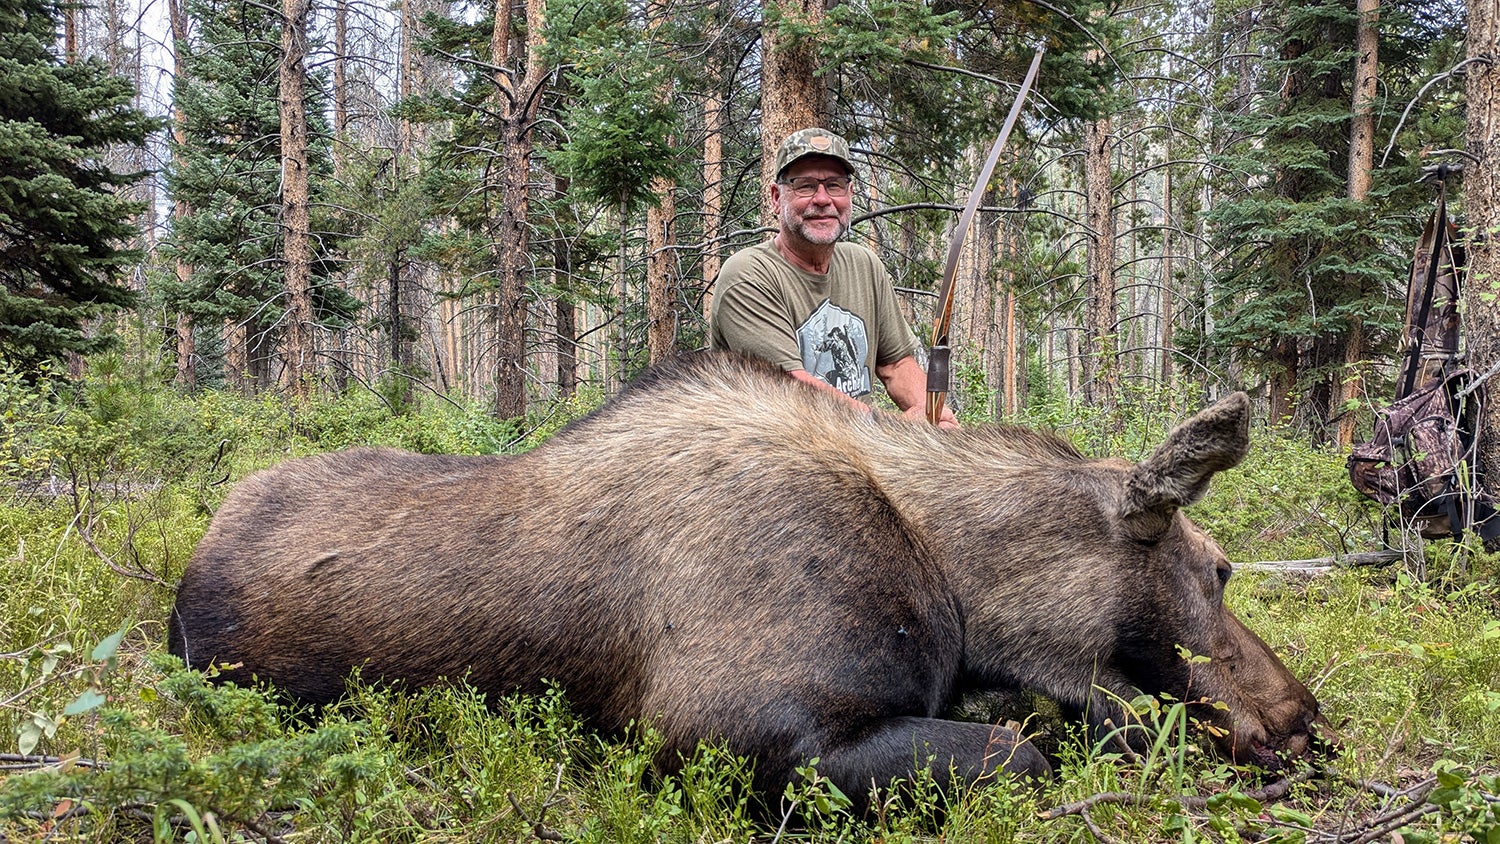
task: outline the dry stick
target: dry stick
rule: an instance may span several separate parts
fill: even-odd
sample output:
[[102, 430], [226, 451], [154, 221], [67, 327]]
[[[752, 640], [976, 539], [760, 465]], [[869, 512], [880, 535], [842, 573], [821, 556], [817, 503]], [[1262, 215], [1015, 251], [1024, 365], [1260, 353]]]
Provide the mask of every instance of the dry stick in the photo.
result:
[[[1349, 780], [1358, 786], [1387, 800], [1405, 799], [1410, 801], [1406, 805], [1385, 811], [1360, 828], [1339, 836], [1336, 840], [1344, 844], [1367, 844], [1424, 815], [1440, 809], [1426, 801], [1437, 783], [1437, 777], [1429, 777], [1403, 789], [1399, 789], [1373, 780]], [[1331, 771], [1336, 776], [1341, 776], [1335, 771]]]
[[2, 770], [25, 770], [36, 769], [61, 764], [65, 762], [78, 766], [98, 769], [106, 766], [102, 763], [84, 758], [67, 759], [63, 757], [13, 754], [0, 754], [0, 764], [4, 764]]
[[[95, 519], [91, 503], [88, 520], [78, 522], [78, 535], [92, 552], [112, 570], [121, 576], [142, 580], [166, 587], [171, 585], [159, 576], [142, 568], [138, 572], [129, 570], [116, 563], [113, 558], [102, 550], [92, 536], [92, 529]], [[135, 528], [132, 524], [129, 534], [133, 535]], [[78, 514], [81, 520], [84, 514], [81, 509]]]
[[[1421, 817], [1442, 810], [1426, 800], [1436, 782], [1436, 778], [1429, 778], [1406, 789], [1400, 790], [1372, 781], [1357, 781], [1357, 785], [1383, 797], [1410, 798], [1411, 803], [1380, 815], [1359, 829], [1333, 839], [1341, 844], [1369, 844]], [[1049, 821], [1071, 814], [1079, 814], [1095, 839], [1105, 844], [1119, 844], [1100, 829], [1089, 813], [1090, 808], [1100, 804], [1148, 805], [1158, 799], [1128, 792], [1111, 792], [1093, 795], [1083, 800], [1050, 809], [1042, 814], [1042, 820]], [[1288, 793], [1293, 784], [1307, 780], [1315, 773], [1311, 768], [1282, 779], [1263, 788], [1247, 792], [1246, 796], [1259, 801], [1278, 799]], [[1200, 810], [1206, 807], [1209, 798], [1195, 797], [1164, 798], [1177, 803], [1185, 810]]]
[[506, 795], [514, 810], [530, 827], [533, 835], [536, 839], [544, 841], [561, 841], [565, 840], [561, 834], [544, 826], [540, 820], [534, 821], [527, 815], [512, 792], [507, 791]]
[[1406, 825], [1420, 817], [1441, 810], [1439, 806], [1424, 802], [1415, 802], [1394, 812], [1378, 817], [1357, 838], [1341, 838], [1340, 841], [1349, 844], [1369, 844]]
[[[1131, 805], [1149, 805], [1162, 799], [1178, 803], [1183, 809], [1196, 810], [1207, 807], [1209, 798], [1200, 796], [1180, 797], [1167, 797], [1147, 796], [1131, 792], [1107, 792], [1093, 795], [1080, 801], [1055, 807], [1042, 813], [1041, 820], [1049, 821], [1073, 814], [1079, 814], [1096, 805], [1108, 803]], [[1278, 799], [1288, 793], [1292, 785], [1306, 781], [1317, 773], [1310, 768], [1293, 775], [1280, 779], [1263, 788], [1246, 792], [1246, 796], [1259, 801]]]
[[1103, 844], [1121, 844], [1117, 840], [1105, 833], [1096, 823], [1093, 819], [1087, 807], [1079, 808], [1078, 813], [1095, 839]]
[[255, 820], [246, 819], [241, 822], [244, 827], [253, 833], [260, 836], [267, 844], [284, 844], [286, 840], [268, 831]]
[[1370, 780], [1358, 780], [1355, 784], [1383, 798], [1390, 799], [1409, 798], [1420, 793], [1424, 797], [1437, 782], [1437, 777], [1428, 777], [1403, 789], [1399, 789], [1381, 782]]
[[556, 804], [564, 767], [564, 763], [557, 763], [554, 784], [550, 793], [542, 802], [537, 818], [533, 821], [527, 814], [511, 791], [507, 791], [506, 795], [514, 810], [531, 828], [532, 834], [537, 840], [546, 841], [564, 841], [565, 839], [560, 833], [545, 826], [544, 822], [546, 810]]

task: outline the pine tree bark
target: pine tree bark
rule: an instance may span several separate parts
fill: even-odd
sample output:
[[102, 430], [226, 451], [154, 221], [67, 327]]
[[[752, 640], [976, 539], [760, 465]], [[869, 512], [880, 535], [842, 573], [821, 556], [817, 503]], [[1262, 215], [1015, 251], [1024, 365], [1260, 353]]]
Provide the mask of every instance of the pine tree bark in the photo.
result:
[[675, 350], [677, 325], [675, 304], [678, 297], [679, 280], [677, 271], [675, 218], [676, 214], [675, 197], [676, 181], [665, 178], [652, 179], [649, 191], [659, 199], [659, 205], [648, 207], [646, 216], [647, 330], [648, 359], [652, 364], [664, 360]]
[[[680, 284], [677, 270], [675, 206], [676, 180], [664, 177], [652, 179], [648, 190], [659, 202], [646, 208], [646, 280], [647, 340], [648, 362], [655, 363], [664, 360], [672, 354], [676, 346], [677, 317], [676, 306]], [[655, 0], [647, 3], [647, 29], [653, 32], [669, 19], [672, 12], [670, 1]], [[673, 92], [670, 80], [664, 89], [657, 92], [658, 100], [670, 102]]]
[[1166, 396], [1175, 398], [1174, 325], [1176, 317], [1176, 296], [1174, 272], [1174, 238], [1172, 200], [1172, 156], [1170, 142], [1166, 152], [1166, 166], [1163, 173], [1162, 202], [1164, 213], [1160, 291], [1160, 314], [1158, 334], [1156, 339], [1160, 355], [1159, 375], [1161, 388]]
[[546, 71], [543, 59], [544, 0], [525, 1], [525, 57], [512, 56], [511, 41], [512, 17], [510, 0], [497, 0], [492, 46], [501, 155], [498, 161], [501, 205], [491, 227], [492, 246], [498, 266], [498, 284], [492, 312], [493, 347], [495, 356], [495, 415], [499, 418], [523, 417], [527, 408], [526, 365], [526, 327], [528, 314], [525, 281], [529, 243], [528, 224], [533, 124], [546, 82]]
[[82, 12], [83, 4], [70, 4], [61, 6], [64, 28], [64, 59], [67, 64], [74, 64], [78, 61], [80, 50], [79, 24], [78, 19]]
[[701, 312], [705, 325], [711, 313], [713, 285], [721, 267], [721, 253], [718, 241], [723, 220], [723, 128], [724, 98], [713, 85], [722, 77], [722, 66], [717, 58], [712, 58], [707, 75], [711, 88], [704, 96], [703, 107], [704, 126], [702, 220], [704, 248], [701, 265], [701, 274], [704, 292], [701, 305]]
[[255, 383], [250, 361], [251, 335], [247, 322], [233, 317], [226, 319], [222, 328], [225, 362], [225, 379], [231, 389], [243, 395], [250, 395], [254, 393]]
[[[180, 390], [191, 391], [197, 388], [195, 327], [192, 316], [185, 312], [178, 312], [175, 322], [176, 368], [174, 383]], [[173, 71], [175, 79], [185, 79], [187, 72], [184, 59], [184, 51], [188, 35], [184, 0], [167, 0], [169, 23], [173, 40]], [[183, 163], [178, 156], [186, 144], [185, 117], [180, 107], [174, 103], [172, 127], [175, 142], [173, 168], [180, 171]], [[173, 263], [174, 274], [185, 290], [193, 274], [192, 266], [178, 256]], [[173, 204], [172, 216], [174, 221], [185, 219], [191, 210], [187, 202], [178, 197]]]
[[1489, 397], [1480, 420], [1479, 464], [1484, 473], [1481, 483], [1486, 491], [1500, 499], [1500, 374], [1500, 300], [1500, 0], [1468, 0], [1466, 104], [1467, 111], [1466, 148], [1475, 159], [1465, 166], [1464, 184], [1467, 248], [1467, 275], [1464, 293], [1464, 327], [1469, 365], [1489, 379], [1486, 386]]
[[[336, 0], [334, 9], [333, 68], [333, 88], [334, 132], [338, 142], [334, 145], [333, 156], [335, 175], [342, 175], [345, 156], [343, 152], [349, 123], [349, 91], [347, 69], [348, 39], [348, 0]], [[403, 45], [406, 39], [403, 32]]]
[[813, 27], [825, 20], [827, 0], [764, 0], [761, 35], [761, 54], [762, 221], [764, 225], [776, 225], [770, 209], [770, 187], [776, 176], [774, 160], [777, 148], [788, 135], [801, 129], [825, 124], [828, 116], [826, 83], [813, 72], [820, 65], [813, 43], [796, 43], [781, 35], [775, 22], [777, 18]]
[[[1379, 39], [1377, 27], [1381, 0], [1357, 0], [1358, 15], [1349, 165], [1347, 183], [1347, 196], [1354, 203], [1365, 203], [1371, 187], [1374, 158], [1375, 105], [1378, 94], [1377, 80]], [[1359, 367], [1366, 357], [1364, 325], [1358, 317], [1352, 317], [1344, 341], [1342, 371], [1333, 373], [1334, 382], [1331, 386], [1334, 407], [1330, 409], [1339, 421], [1334, 439], [1340, 447], [1347, 447], [1354, 442], [1356, 415], [1347, 409], [1363, 390]]]
[[[335, 182], [342, 183], [346, 170], [347, 151], [351, 142], [349, 136], [348, 32], [349, 0], [335, 0], [333, 12], [333, 121], [334, 141], [331, 152]], [[338, 327], [331, 336], [329, 354], [333, 388], [336, 393], [343, 393], [347, 388], [352, 367], [350, 355], [351, 333], [350, 327]], [[339, 272], [339, 285], [349, 292], [352, 269], [346, 268]]]
[[312, 0], [283, 0], [282, 55], [279, 71], [278, 105], [281, 125], [282, 179], [281, 223], [283, 230], [283, 254], [287, 303], [282, 332], [283, 381], [293, 397], [305, 397], [310, 392], [315, 371], [314, 320], [311, 295], [313, 255], [310, 216], [310, 187], [308, 125], [305, 98], [306, 79], [307, 25]]
[[1116, 402], [1118, 381], [1118, 355], [1115, 331], [1117, 319], [1115, 266], [1115, 231], [1112, 209], [1112, 130], [1110, 117], [1086, 124], [1084, 136], [1084, 167], [1086, 218], [1088, 229], [1087, 277], [1088, 285], [1082, 356], [1083, 396], [1088, 403], [1108, 410], [1113, 408]]
[[[404, 0], [401, 4], [401, 41], [399, 69], [399, 98], [405, 102], [416, 92], [416, 72], [419, 35], [415, 0]], [[404, 168], [414, 153], [414, 125], [409, 115], [404, 114], [400, 117], [398, 155]]]

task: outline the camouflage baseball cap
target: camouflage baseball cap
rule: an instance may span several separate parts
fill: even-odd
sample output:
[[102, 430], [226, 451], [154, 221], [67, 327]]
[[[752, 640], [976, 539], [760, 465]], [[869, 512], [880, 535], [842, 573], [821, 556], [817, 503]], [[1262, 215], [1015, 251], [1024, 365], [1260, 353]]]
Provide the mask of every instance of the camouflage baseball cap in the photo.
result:
[[837, 159], [844, 164], [851, 176], [855, 174], [855, 169], [849, 157], [849, 148], [847, 143], [842, 137], [825, 129], [813, 127], [797, 131], [788, 136], [779, 147], [775, 160], [777, 177], [790, 165], [808, 155], [822, 155]]

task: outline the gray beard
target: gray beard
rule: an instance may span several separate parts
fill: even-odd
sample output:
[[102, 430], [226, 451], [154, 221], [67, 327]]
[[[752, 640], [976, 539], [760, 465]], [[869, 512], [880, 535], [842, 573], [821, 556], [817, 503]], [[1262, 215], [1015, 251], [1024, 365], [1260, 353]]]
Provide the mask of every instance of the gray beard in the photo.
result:
[[793, 231], [802, 239], [810, 243], [821, 245], [829, 245], [837, 242], [847, 233], [849, 226], [842, 217], [838, 219], [838, 228], [832, 238], [826, 241], [816, 237], [810, 236], [802, 218], [798, 216], [783, 215], [781, 221], [783, 230]]

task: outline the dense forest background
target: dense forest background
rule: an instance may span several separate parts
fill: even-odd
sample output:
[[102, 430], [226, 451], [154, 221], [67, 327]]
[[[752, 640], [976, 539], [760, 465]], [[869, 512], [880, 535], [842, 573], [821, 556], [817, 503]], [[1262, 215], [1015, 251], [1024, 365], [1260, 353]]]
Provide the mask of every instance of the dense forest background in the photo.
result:
[[[436, 0], [383, 4], [352, 0], [109, 0], [96, 4], [7, 0], [6, 39], [31, 38], [3, 59], [11, 98], [0, 148], [7, 165], [0, 351], [24, 368], [61, 357], [78, 371], [89, 355], [124, 341], [181, 388], [305, 394], [369, 386], [397, 404], [428, 395], [484, 402], [498, 418], [516, 417], [588, 385], [609, 391], [655, 358], [700, 345], [721, 258], [768, 235], [766, 156], [789, 130], [818, 123], [847, 135], [861, 167], [853, 236], [885, 257], [916, 325], [930, 320], [937, 278], [960, 206], [1035, 47], [1048, 51], [1036, 89], [964, 246], [954, 332], [962, 401], [1003, 415], [1040, 396], [1107, 408], [1128, 395], [1156, 400], [1244, 387], [1262, 398], [1269, 418], [1302, 425], [1315, 440], [1350, 443], [1361, 408], [1389, 400], [1413, 246], [1439, 192], [1423, 168], [1465, 163], [1465, 78], [1491, 66], [1466, 46], [1470, 12], [1461, 3], [1397, 0], [1022, 3], [786, 0], [736, 3], [533, 0], [486, 5]], [[1463, 179], [1448, 177], [1450, 207], [1464, 220]]]

